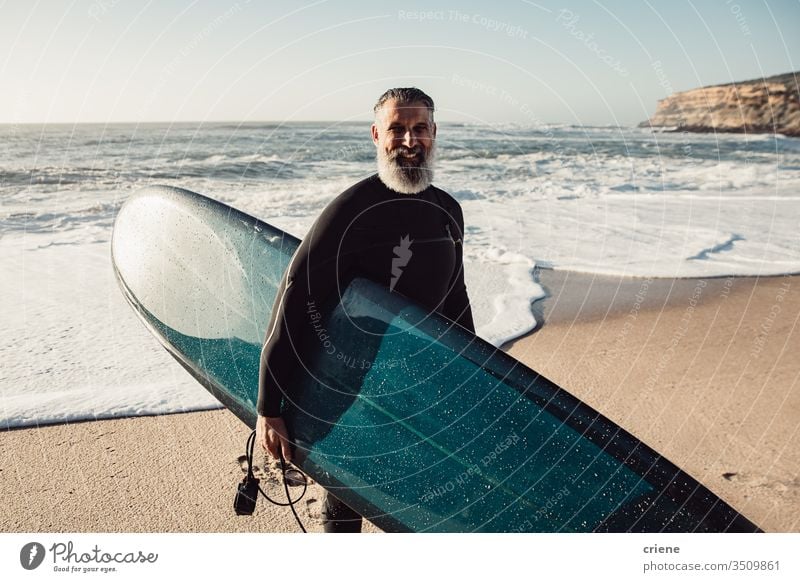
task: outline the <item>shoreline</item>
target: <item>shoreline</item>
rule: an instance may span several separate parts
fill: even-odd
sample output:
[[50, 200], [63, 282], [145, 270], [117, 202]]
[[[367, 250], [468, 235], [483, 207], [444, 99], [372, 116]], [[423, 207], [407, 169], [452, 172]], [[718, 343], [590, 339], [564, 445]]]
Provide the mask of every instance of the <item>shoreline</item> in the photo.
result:
[[[507, 343], [501, 348], [581, 399], [667, 457], [767, 531], [800, 531], [800, 363], [794, 354], [800, 353], [800, 277], [793, 275], [755, 278], [661, 279], [614, 277], [541, 269], [534, 273], [548, 295], [532, 305], [539, 323], [534, 331]], [[0, 513], [0, 531], [82, 532], [299, 532], [291, 512], [260, 500], [253, 518], [235, 516], [232, 505], [235, 489], [243, 474], [241, 459], [249, 430], [226, 409], [163, 415], [87, 421], [7, 430], [0, 441], [0, 491], [6, 503]], [[318, 522], [323, 490], [314, 483], [296, 508], [309, 531], [321, 531]], [[256, 452], [260, 477], [273, 482], [278, 469]], [[364, 531], [380, 531], [366, 522]]]
[[[696, 288], [699, 281], [703, 281], [703, 291], [697, 299], [700, 304], [713, 300], [714, 296], [726, 296], [735, 288], [740, 288], [744, 281], [765, 281], [799, 277], [800, 274], [791, 273], [765, 276], [741, 276], [737, 275], [681, 278], [673, 278], [596, 274], [537, 267], [534, 271], [534, 281], [543, 287], [546, 293], [545, 297], [532, 303], [532, 308], [539, 322], [547, 321], [551, 324], [560, 324], [565, 322], [590, 321], [612, 316], [622, 316], [629, 312], [633, 305], [638, 304], [640, 310], [661, 310], [683, 304], [688, 293]], [[505, 348], [525, 335], [504, 343]], [[550, 290], [556, 290], [555, 296]]]

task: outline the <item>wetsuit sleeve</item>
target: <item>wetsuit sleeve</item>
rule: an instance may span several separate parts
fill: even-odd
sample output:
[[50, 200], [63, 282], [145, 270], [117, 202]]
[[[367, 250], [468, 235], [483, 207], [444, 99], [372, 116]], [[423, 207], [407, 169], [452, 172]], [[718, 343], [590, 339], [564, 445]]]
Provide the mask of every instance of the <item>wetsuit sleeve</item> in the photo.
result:
[[453, 277], [450, 283], [450, 291], [444, 303], [444, 312], [450, 318], [473, 333], [475, 330], [470, 302], [467, 292], [464, 278], [463, 255], [464, 224], [463, 213], [460, 206], [456, 203], [451, 210], [450, 213], [454, 220], [456, 228], [450, 233], [456, 242], [456, 264]]
[[342, 206], [334, 202], [323, 211], [299, 246], [292, 258], [282, 280], [277, 293], [260, 358], [257, 409], [258, 414], [270, 417], [280, 416], [283, 397], [291, 398], [290, 373], [303, 359], [299, 352], [307, 326], [311, 325], [308, 315], [308, 305], [311, 300], [319, 307], [333, 293], [337, 293], [337, 274], [349, 273], [352, 269], [352, 254], [343, 252], [340, 243], [347, 226], [350, 222]]

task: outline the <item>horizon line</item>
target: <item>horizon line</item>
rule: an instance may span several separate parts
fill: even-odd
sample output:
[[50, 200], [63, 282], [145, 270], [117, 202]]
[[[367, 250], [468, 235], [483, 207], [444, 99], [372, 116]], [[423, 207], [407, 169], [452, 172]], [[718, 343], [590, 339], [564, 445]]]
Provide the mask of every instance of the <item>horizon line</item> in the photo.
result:
[[[0, 121], [0, 127], [15, 126], [62, 125], [162, 125], [183, 125], [224, 124], [242, 125], [263, 124], [285, 125], [303, 123], [339, 125], [346, 124], [372, 124], [372, 119], [362, 120], [311, 120], [250, 120], [246, 121], [236, 120], [192, 120], [170, 121], [165, 120], [147, 121]], [[460, 121], [459, 120], [445, 119], [436, 121], [436, 123], [471, 125], [492, 125], [503, 124], [528, 125], [565, 125], [581, 127], [636, 127], [636, 124], [628, 124], [612, 123], [600, 124], [596, 123], [586, 124], [570, 123], [562, 121], [550, 121], [539, 123], [516, 121], [512, 120], [488, 122]]]

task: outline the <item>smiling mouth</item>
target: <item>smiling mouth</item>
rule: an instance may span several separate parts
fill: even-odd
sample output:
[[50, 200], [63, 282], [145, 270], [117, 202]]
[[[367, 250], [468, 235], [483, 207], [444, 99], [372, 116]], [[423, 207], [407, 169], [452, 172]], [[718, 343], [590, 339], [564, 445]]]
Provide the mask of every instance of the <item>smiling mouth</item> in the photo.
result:
[[415, 160], [419, 160], [423, 158], [422, 152], [418, 151], [400, 151], [395, 154], [395, 159]]
[[422, 156], [399, 156], [395, 159], [395, 163], [399, 166], [404, 167], [411, 167], [415, 168], [419, 167], [423, 164], [423, 160]]

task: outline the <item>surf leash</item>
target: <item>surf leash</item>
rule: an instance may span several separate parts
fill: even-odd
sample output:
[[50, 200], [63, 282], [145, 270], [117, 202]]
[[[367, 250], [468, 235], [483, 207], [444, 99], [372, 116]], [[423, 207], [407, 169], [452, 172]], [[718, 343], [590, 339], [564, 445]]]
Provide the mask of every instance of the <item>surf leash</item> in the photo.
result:
[[[288, 502], [282, 502], [272, 499], [260, 486], [260, 480], [255, 477], [253, 470], [253, 452], [257, 432], [253, 430], [247, 440], [246, 448], [247, 472], [244, 478], [238, 485], [234, 503], [234, 509], [238, 515], [250, 515], [254, 514], [257, 498], [259, 493], [271, 503], [278, 506], [290, 508], [303, 534], [307, 532], [300, 519], [294, 506], [298, 502], [304, 497], [308, 486], [306, 477], [301, 471], [287, 466], [281, 450], [279, 450], [283, 487]], [[302, 484], [303, 488], [302, 492], [297, 499], [292, 499], [289, 490], [289, 481], [295, 486]]]

